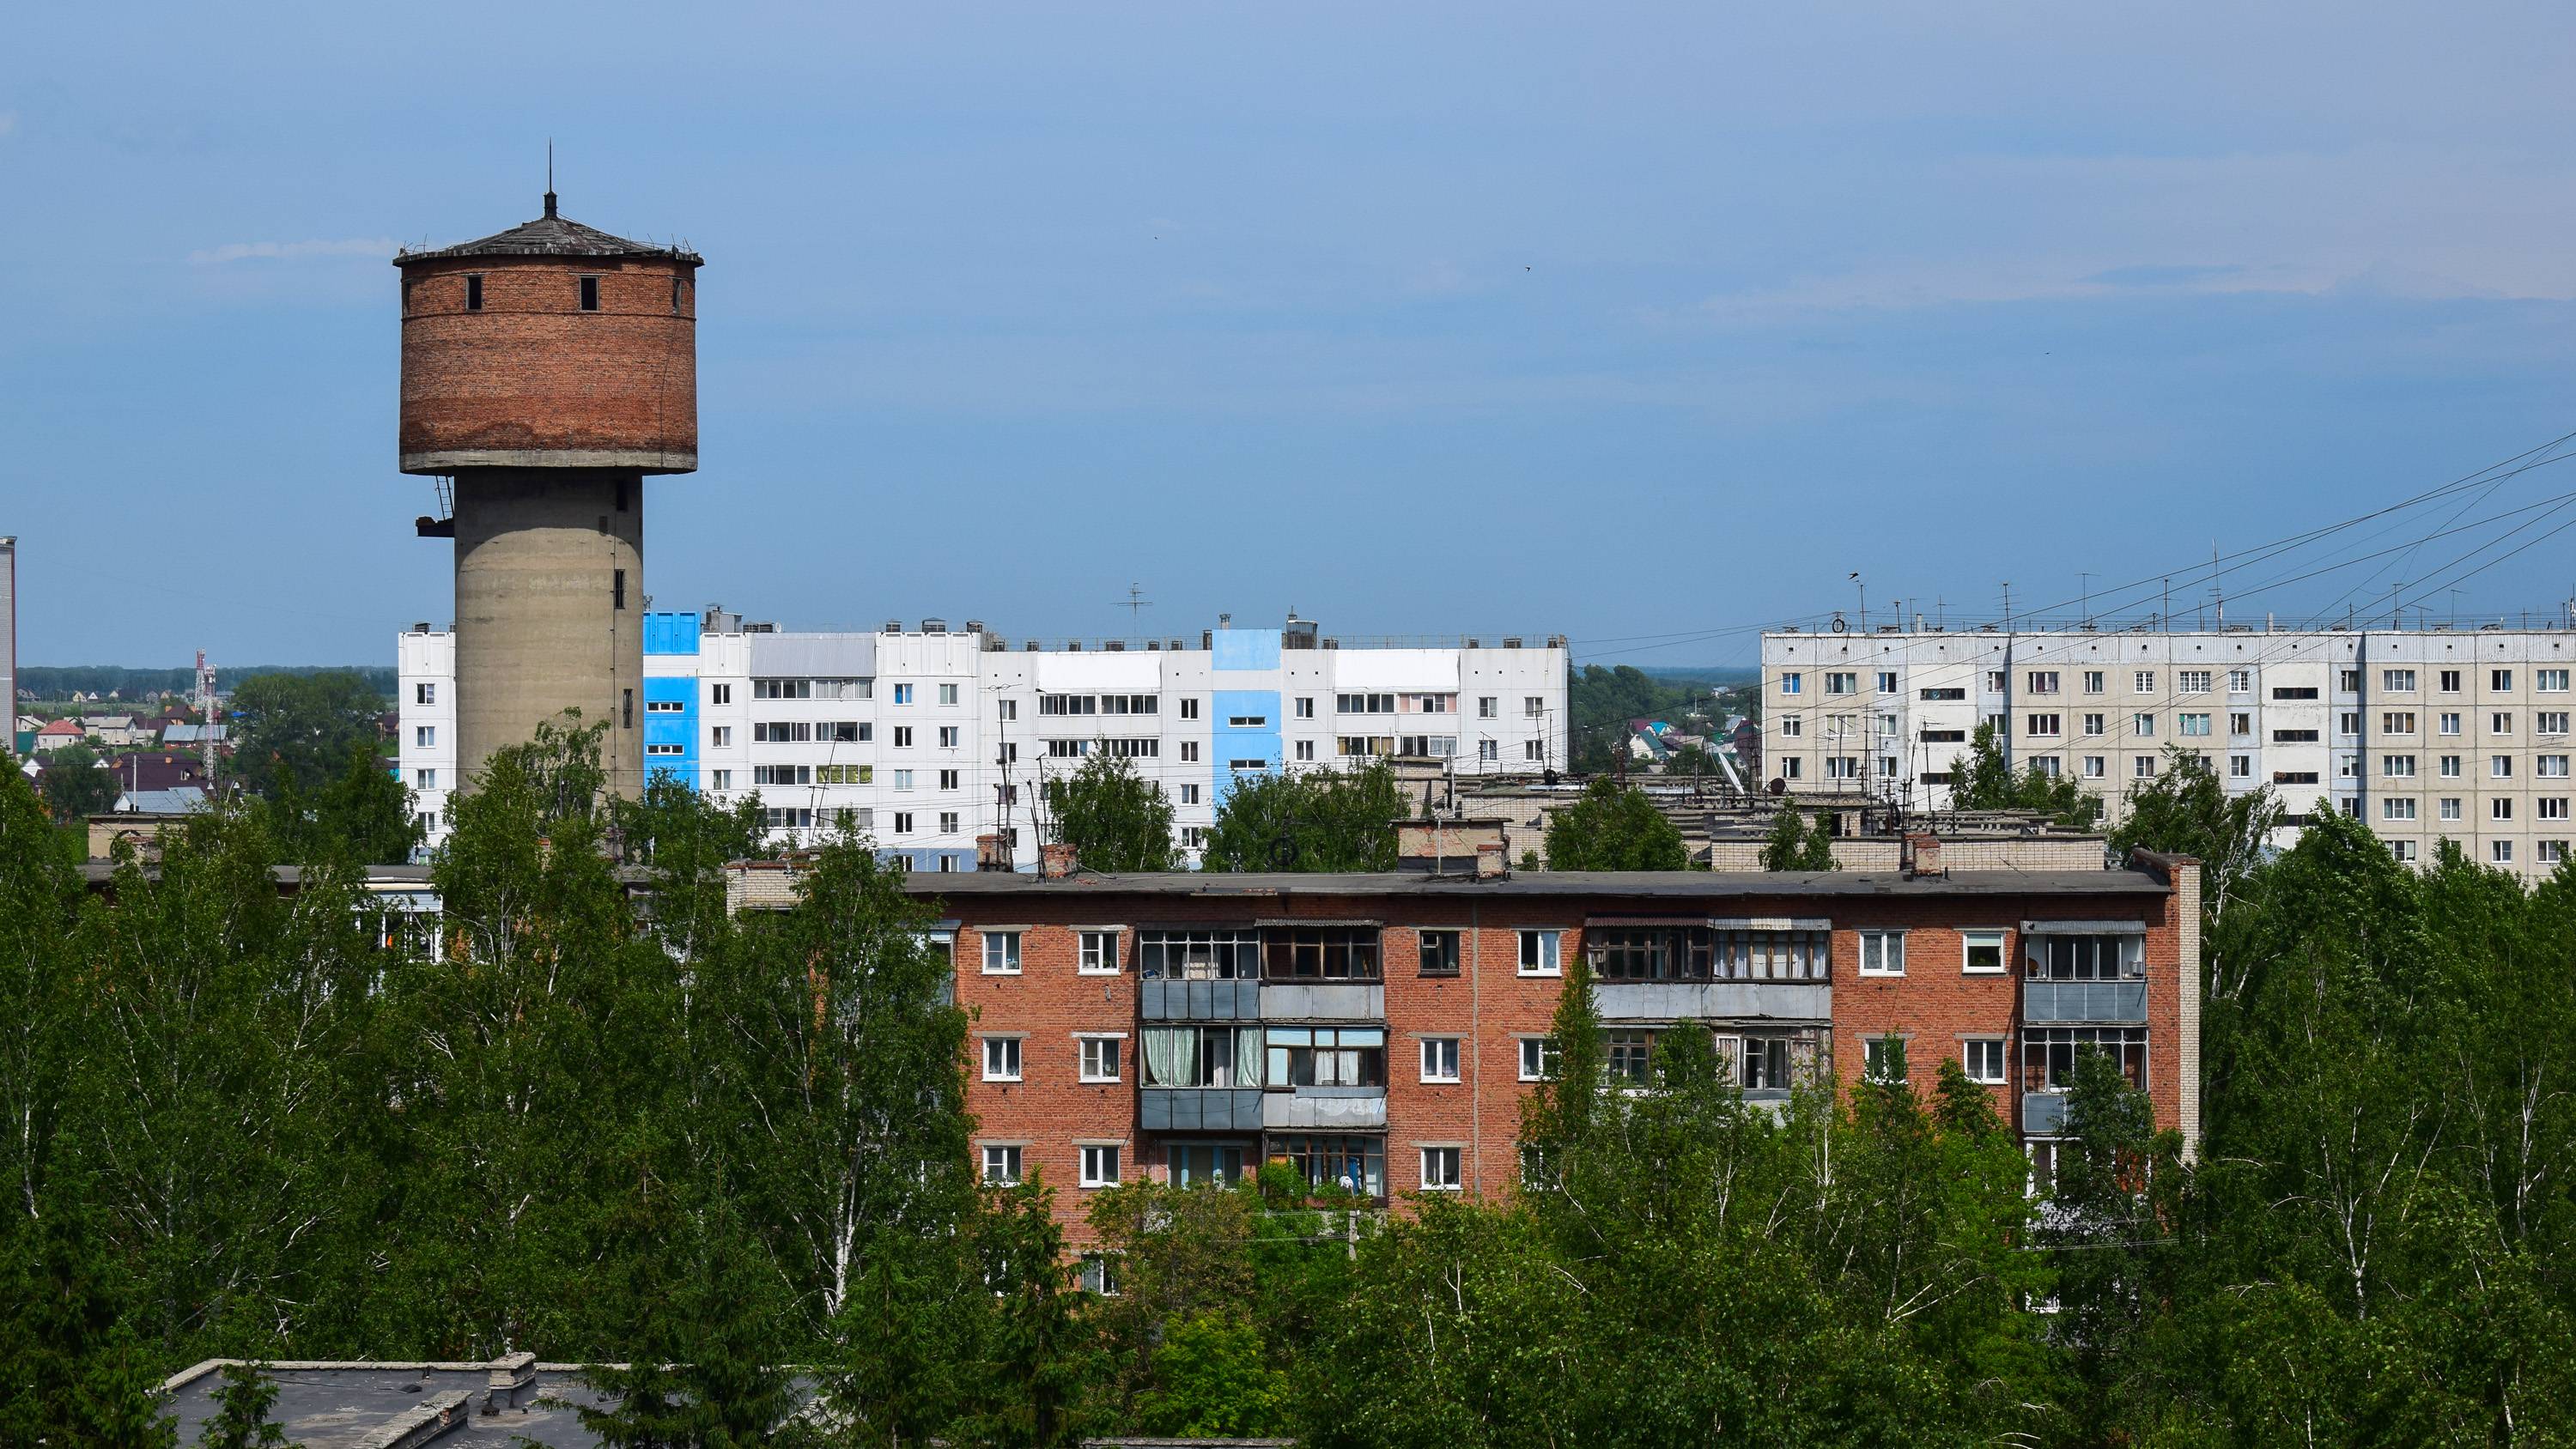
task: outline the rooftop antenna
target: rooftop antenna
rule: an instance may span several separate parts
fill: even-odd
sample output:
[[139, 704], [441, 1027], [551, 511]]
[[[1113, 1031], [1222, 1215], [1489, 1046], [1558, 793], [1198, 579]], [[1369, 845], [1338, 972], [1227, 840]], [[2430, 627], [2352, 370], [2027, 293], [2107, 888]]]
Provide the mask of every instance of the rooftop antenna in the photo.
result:
[[1127, 591], [1128, 598], [1116, 606], [1129, 608], [1131, 612], [1131, 633], [1140, 621], [1142, 608], [1152, 606], [1152, 601], [1143, 598], [1140, 584], [1132, 581]]
[[547, 145], [547, 186], [544, 195], [544, 217], [551, 219], [557, 217], [557, 195], [555, 190], [552, 141], [550, 136]]

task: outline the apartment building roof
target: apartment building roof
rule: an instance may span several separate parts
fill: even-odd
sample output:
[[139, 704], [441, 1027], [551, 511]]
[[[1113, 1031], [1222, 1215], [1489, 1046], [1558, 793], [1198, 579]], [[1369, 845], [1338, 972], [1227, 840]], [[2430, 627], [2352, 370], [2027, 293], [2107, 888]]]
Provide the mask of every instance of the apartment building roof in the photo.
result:
[[906, 884], [915, 895], [960, 898], [1134, 894], [1211, 898], [1301, 895], [1548, 898], [1621, 897], [1679, 903], [1782, 896], [1838, 898], [1898, 896], [2158, 896], [2170, 893], [2169, 882], [2147, 869], [2111, 870], [1987, 870], [1916, 876], [1895, 872], [1769, 872], [1763, 873], [1538, 871], [1482, 880], [1407, 872], [1357, 873], [1078, 873], [1063, 877], [997, 872], [913, 874]]
[[[527, 1353], [485, 1362], [274, 1361], [260, 1366], [279, 1392], [270, 1414], [293, 1442], [311, 1449], [377, 1449], [437, 1442], [443, 1448], [534, 1444], [547, 1449], [591, 1449], [602, 1440], [580, 1422], [579, 1409], [605, 1403], [581, 1378], [581, 1365], [537, 1362]], [[194, 1443], [218, 1408], [212, 1393], [224, 1383], [220, 1371], [236, 1360], [207, 1360], [175, 1374], [162, 1386], [183, 1443]]]

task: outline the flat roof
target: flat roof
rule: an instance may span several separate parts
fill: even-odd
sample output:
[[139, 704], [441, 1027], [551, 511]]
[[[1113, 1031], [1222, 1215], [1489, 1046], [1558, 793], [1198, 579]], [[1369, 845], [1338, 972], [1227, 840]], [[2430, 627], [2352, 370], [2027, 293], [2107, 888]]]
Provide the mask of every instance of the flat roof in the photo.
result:
[[1079, 873], [1058, 879], [1011, 872], [911, 873], [906, 888], [915, 895], [963, 899], [982, 896], [1133, 894], [1219, 898], [1288, 895], [1493, 896], [1543, 898], [1587, 896], [1689, 901], [1764, 897], [2121, 896], [2149, 897], [2170, 894], [2170, 884], [2143, 870], [2005, 870], [1953, 871], [1943, 876], [1910, 876], [1897, 872], [1635, 872], [1537, 871], [1479, 880], [1464, 876], [1430, 877], [1418, 872], [1346, 873]]
[[[602, 1400], [581, 1381], [576, 1365], [540, 1364], [536, 1381], [515, 1394], [515, 1406], [490, 1415], [483, 1413], [490, 1367], [482, 1363], [330, 1363], [306, 1361], [269, 1363], [263, 1371], [279, 1391], [270, 1416], [285, 1430], [289, 1441], [312, 1449], [355, 1449], [379, 1437], [426, 1400], [462, 1391], [469, 1394], [467, 1416], [433, 1441], [442, 1448], [497, 1449], [526, 1442], [552, 1449], [594, 1449], [601, 1441], [580, 1423], [576, 1406], [600, 1407]], [[173, 1377], [168, 1406], [178, 1422], [178, 1443], [195, 1444], [216, 1407], [212, 1393], [224, 1383], [215, 1359]]]

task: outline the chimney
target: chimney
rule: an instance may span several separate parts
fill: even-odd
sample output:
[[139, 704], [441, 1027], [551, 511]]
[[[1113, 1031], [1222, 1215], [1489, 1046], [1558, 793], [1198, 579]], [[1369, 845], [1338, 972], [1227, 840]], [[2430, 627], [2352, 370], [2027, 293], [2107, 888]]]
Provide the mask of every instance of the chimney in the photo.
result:
[[503, 1408], [517, 1408], [516, 1396], [519, 1391], [534, 1384], [536, 1376], [536, 1355], [531, 1351], [522, 1351], [491, 1360], [488, 1366], [486, 1397], [483, 1413], [487, 1416], [498, 1414]]
[[1010, 863], [1004, 856], [1000, 834], [988, 833], [976, 835], [975, 842], [977, 870], [982, 871], [998, 871], [1010, 869]]
[[1477, 846], [1474, 875], [1476, 879], [1484, 880], [1504, 879], [1508, 874], [1507, 844], [1501, 842], [1482, 842]]
[[1059, 879], [1071, 876], [1077, 870], [1076, 847], [1066, 843], [1048, 843], [1040, 845], [1040, 875], [1047, 879]]
[[1928, 832], [1909, 832], [1903, 838], [1905, 865], [1904, 873], [1910, 878], [1946, 875], [1942, 862], [1940, 837]]

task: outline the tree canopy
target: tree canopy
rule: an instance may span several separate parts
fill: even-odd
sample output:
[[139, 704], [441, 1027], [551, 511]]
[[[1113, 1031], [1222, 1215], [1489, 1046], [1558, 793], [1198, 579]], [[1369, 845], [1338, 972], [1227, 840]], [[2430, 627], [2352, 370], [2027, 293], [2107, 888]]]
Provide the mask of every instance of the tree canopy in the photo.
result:
[[1951, 794], [1955, 808], [1977, 810], [2021, 809], [2048, 814], [2056, 823], [2081, 830], [2097, 825], [2103, 812], [2102, 802], [2071, 776], [2045, 773], [2037, 761], [2017, 774], [2006, 763], [2001, 742], [1992, 724], [1979, 724], [1973, 734], [1969, 756], [1957, 766]]
[[1392, 870], [1396, 860], [1396, 822], [1407, 814], [1406, 801], [1389, 764], [1377, 760], [1355, 771], [1305, 770], [1241, 776], [1232, 781], [1204, 845], [1202, 864], [1206, 870], [1311, 872]]
[[1605, 776], [1591, 781], [1576, 801], [1550, 818], [1545, 836], [1550, 869], [1609, 871], [1681, 870], [1690, 868], [1689, 854], [1679, 830], [1640, 788]]
[[1761, 854], [1761, 867], [1767, 871], [1829, 871], [1837, 868], [1832, 849], [1832, 835], [1828, 823], [1820, 818], [1810, 823], [1795, 805], [1782, 800]]
[[380, 738], [379, 719], [386, 706], [384, 698], [355, 671], [328, 671], [310, 674], [258, 674], [242, 680], [232, 691], [231, 768], [234, 780], [252, 792], [272, 798], [289, 785], [305, 792], [316, 792], [344, 770], [353, 748], [375, 748]]
[[1181, 861], [1173, 830], [1174, 809], [1158, 783], [1138, 775], [1130, 759], [1101, 752], [1086, 757], [1071, 775], [1048, 777], [1042, 785], [1049, 841], [1074, 846], [1078, 863], [1086, 869], [1116, 872], [1150, 872], [1177, 869]]

